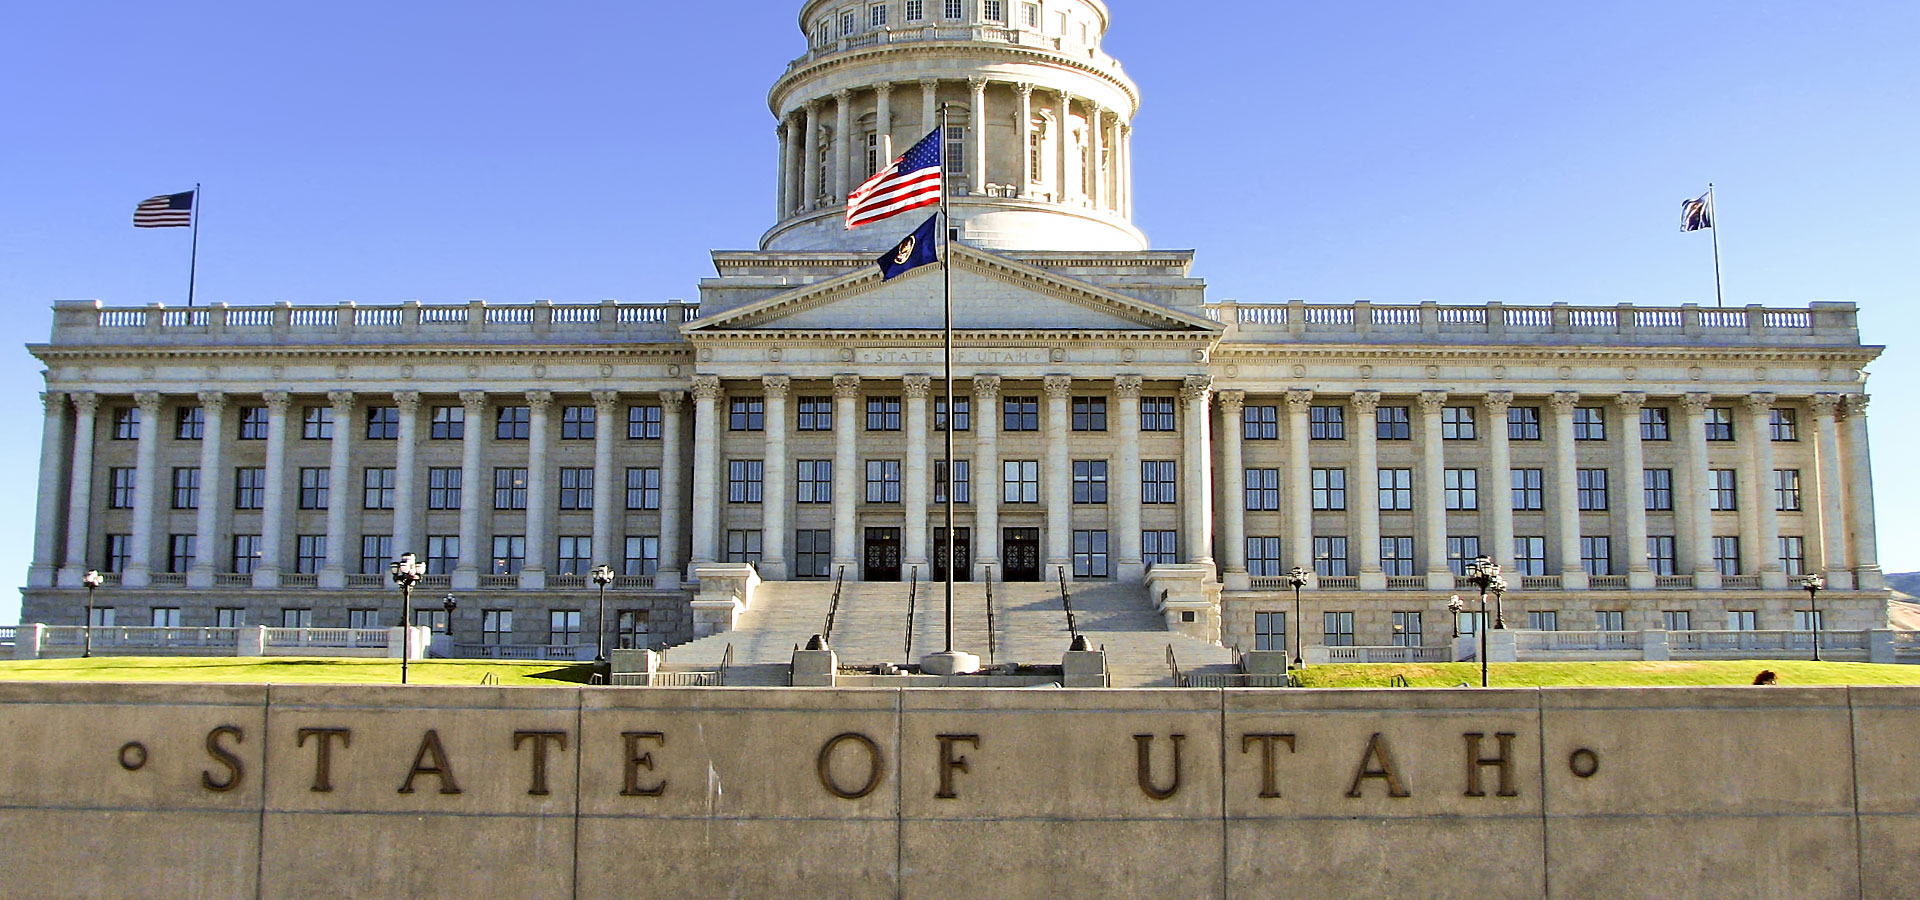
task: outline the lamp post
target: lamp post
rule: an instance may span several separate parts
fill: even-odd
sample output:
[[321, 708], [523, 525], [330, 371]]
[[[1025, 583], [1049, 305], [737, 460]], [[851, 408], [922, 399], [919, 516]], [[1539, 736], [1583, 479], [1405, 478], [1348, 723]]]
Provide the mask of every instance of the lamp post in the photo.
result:
[[1824, 578], [1816, 573], [1808, 575], [1801, 579], [1800, 586], [1808, 592], [1811, 611], [1809, 624], [1812, 631], [1813, 661], [1820, 661], [1820, 634], [1822, 622], [1817, 605], [1817, 593], [1825, 587]]
[[93, 626], [95, 603], [95, 590], [104, 584], [104, 579], [100, 572], [91, 570], [82, 575], [82, 583], [87, 588], [88, 596], [85, 626], [83, 630], [83, 658], [89, 658], [91, 654], [91, 630]]
[[1301, 650], [1301, 633], [1304, 627], [1301, 618], [1301, 592], [1308, 580], [1308, 572], [1296, 564], [1287, 575], [1288, 584], [1292, 587], [1295, 601], [1294, 620], [1290, 629], [1294, 632], [1295, 655], [1292, 664], [1297, 667], [1303, 665]]
[[403, 597], [401, 623], [402, 633], [402, 660], [401, 679], [402, 685], [408, 683], [408, 666], [411, 648], [410, 598], [412, 589], [425, 574], [426, 566], [413, 552], [403, 554], [390, 564], [390, 572], [393, 582], [401, 587]]
[[445, 630], [450, 642], [452, 637], [452, 617], [458, 606], [457, 596], [449, 592], [442, 600], [442, 605], [446, 615]]
[[[1504, 615], [1499, 610], [1500, 599], [1507, 586], [1499, 566], [1486, 556], [1479, 556], [1468, 568], [1468, 580], [1478, 588], [1480, 599], [1480, 621], [1476, 624], [1479, 635], [1479, 656], [1481, 665], [1482, 687], [1488, 686], [1488, 637], [1487, 600], [1490, 593], [1495, 597], [1496, 623], [1494, 627], [1505, 629]], [[1448, 604], [1451, 610], [1457, 597]]]
[[1458, 594], [1453, 594], [1446, 605], [1451, 615], [1452, 629], [1452, 637], [1455, 641], [1460, 636], [1459, 627], [1459, 616], [1464, 606], [1463, 602]]
[[614, 573], [610, 566], [602, 564], [590, 570], [590, 577], [597, 586], [599, 595], [598, 622], [596, 636], [596, 663], [606, 663], [604, 643], [606, 638], [605, 621], [605, 597], [607, 588], [614, 580]]

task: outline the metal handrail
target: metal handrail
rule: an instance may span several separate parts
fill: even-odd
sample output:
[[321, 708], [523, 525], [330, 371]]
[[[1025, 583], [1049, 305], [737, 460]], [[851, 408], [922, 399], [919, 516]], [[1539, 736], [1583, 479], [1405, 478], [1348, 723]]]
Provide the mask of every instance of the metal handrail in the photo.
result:
[[1057, 566], [1060, 593], [1070, 635], [1070, 640], [1078, 641], [1079, 633], [1075, 614], [1071, 606], [1067, 585], [1064, 566]]
[[1173, 685], [1177, 687], [1186, 687], [1187, 683], [1179, 668], [1172, 644], [1167, 644], [1165, 650], [1165, 658], [1171, 674]]
[[995, 627], [994, 600], [991, 573], [991, 567], [986, 567], [984, 573], [988, 650], [988, 662], [990, 666], [995, 663], [996, 646]]
[[831, 636], [835, 623], [845, 572], [845, 566], [841, 565], [837, 571], [829, 608], [821, 634], [823, 639], [830, 648], [832, 640]]
[[726, 648], [715, 674], [714, 685], [719, 686], [725, 686], [727, 669], [732, 665], [734, 654], [734, 647], [730, 642]]
[[905, 637], [904, 657], [910, 663], [913, 658], [912, 652], [917, 593], [917, 565], [910, 566], [910, 581], [907, 611], [907, 621]]

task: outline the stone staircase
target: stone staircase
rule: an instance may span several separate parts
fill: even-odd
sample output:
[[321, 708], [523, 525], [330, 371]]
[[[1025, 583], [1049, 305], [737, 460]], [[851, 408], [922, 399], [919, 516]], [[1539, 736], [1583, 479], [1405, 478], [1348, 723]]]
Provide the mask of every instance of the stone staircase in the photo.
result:
[[[1113, 687], [1172, 687], [1165, 654], [1171, 644], [1183, 672], [1237, 672], [1231, 650], [1166, 630], [1162, 616], [1152, 608], [1143, 585], [1091, 582], [1067, 586], [1079, 629], [1096, 649], [1106, 649]], [[835, 586], [829, 581], [763, 582], [733, 630], [668, 649], [660, 671], [713, 671], [731, 646], [727, 684], [785, 684], [792, 652], [822, 629]], [[844, 582], [830, 642], [842, 665], [904, 664], [945, 648], [943, 583], [919, 583], [909, 610], [909, 583], [866, 583]], [[978, 654], [983, 662], [1058, 665], [1071, 640], [1057, 583], [994, 583], [992, 641], [989, 637], [985, 584], [954, 584], [954, 648]], [[910, 656], [906, 641], [910, 611], [913, 637]]]

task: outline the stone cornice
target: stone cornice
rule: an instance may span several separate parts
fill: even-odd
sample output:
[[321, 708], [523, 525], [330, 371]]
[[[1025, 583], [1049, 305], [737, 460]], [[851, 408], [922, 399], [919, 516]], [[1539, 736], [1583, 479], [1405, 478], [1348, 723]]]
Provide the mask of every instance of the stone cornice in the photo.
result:
[[1389, 359], [1422, 360], [1429, 359], [1472, 360], [1478, 363], [1520, 365], [1541, 361], [1603, 360], [1642, 363], [1649, 361], [1698, 361], [1718, 358], [1741, 361], [1841, 361], [1863, 365], [1876, 359], [1884, 348], [1876, 346], [1775, 347], [1762, 345], [1681, 347], [1675, 346], [1556, 346], [1524, 343], [1467, 345], [1457, 344], [1256, 344], [1222, 341], [1214, 352], [1215, 361], [1279, 359]]
[[[1128, 121], [1138, 114], [1141, 100], [1140, 90], [1115, 67], [1112, 71], [1066, 53], [1024, 45], [955, 40], [951, 41], [917, 41], [883, 44], [841, 52], [791, 68], [778, 78], [768, 94], [769, 110], [778, 117], [785, 111], [787, 97], [802, 83], [844, 69], [876, 62], [904, 63], [899, 71], [916, 71], [911, 61], [917, 58], [956, 59], [958, 49], [967, 57], [989, 63], [1010, 61], [1039, 63], [1089, 75], [1114, 87], [1129, 100]], [[1009, 77], [1002, 79], [1010, 83], [1026, 79]]]
[[678, 341], [670, 343], [599, 345], [557, 345], [523, 344], [495, 346], [397, 345], [285, 345], [195, 346], [115, 345], [71, 346], [29, 345], [28, 351], [44, 362], [125, 361], [142, 362], [250, 358], [282, 360], [299, 359], [376, 359], [390, 357], [402, 362], [424, 359], [594, 359], [621, 358], [676, 362], [689, 361], [693, 347]]
[[[819, 330], [793, 329], [743, 329], [734, 331], [692, 332], [687, 336], [697, 346], [711, 343], [740, 344], [779, 343], [783, 347], [815, 347], [836, 348], [856, 344], [864, 346], [939, 346], [943, 333], [934, 329]], [[1166, 332], [1143, 330], [1036, 330], [955, 330], [956, 347], [1031, 346], [1049, 346], [1123, 341], [1133, 346], [1212, 344], [1218, 336], [1200, 332]]]

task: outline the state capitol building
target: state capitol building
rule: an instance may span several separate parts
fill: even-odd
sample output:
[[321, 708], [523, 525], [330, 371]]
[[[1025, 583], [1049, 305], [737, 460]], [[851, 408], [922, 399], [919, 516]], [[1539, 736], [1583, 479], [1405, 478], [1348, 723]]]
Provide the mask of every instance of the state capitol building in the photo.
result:
[[[1100, 45], [1110, 16], [1101, 0], [809, 0], [799, 12], [805, 47], [771, 88], [774, 223], [755, 250], [717, 251], [697, 302], [144, 307], [59, 303], [50, 340], [28, 348], [47, 368], [36, 540], [21, 621], [71, 626], [85, 620], [87, 571], [102, 572], [95, 624], [182, 627], [384, 628], [401, 617], [388, 563], [408, 551], [427, 563], [411, 617], [448, 633], [455, 655], [562, 655], [597, 644], [595, 565], [611, 565], [606, 641], [654, 649], [773, 623], [783, 605], [931, 603], [945, 574], [945, 492], [956, 499], [954, 574], [977, 596], [1036, 605], [1066, 590], [1219, 653], [1286, 648], [1437, 647], [1481, 623], [1449, 614], [1450, 595], [1479, 600], [1465, 567], [1484, 554], [1505, 569], [1507, 627], [1546, 632], [1803, 630], [1814, 626], [1801, 577], [1821, 573], [1825, 628], [1886, 628], [1884, 581], [1876, 556], [1863, 369], [1882, 349], [1861, 343], [1852, 304], [1733, 308], [1410, 303], [1211, 302], [1186, 250], [1153, 250], [1133, 221], [1133, 127], [1140, 91]], [[845, 231], [845, 195], [933, 128], [941, 104], [952, 214], [955, 404], [944, 402], [940, 268], [884, 282], [873, 262], [924, 214]], [[1285, 574], [1307, 569], [1299, 610]], [[951, 478], [942, 459], [947, 428], [956, 442]], [[781, 653], [817, 626], [777, 635]], [[1019, 635], [988, 635], [1013, 656]], [[1018, 628], [1010, 609], [986, 628]]]

